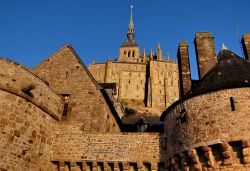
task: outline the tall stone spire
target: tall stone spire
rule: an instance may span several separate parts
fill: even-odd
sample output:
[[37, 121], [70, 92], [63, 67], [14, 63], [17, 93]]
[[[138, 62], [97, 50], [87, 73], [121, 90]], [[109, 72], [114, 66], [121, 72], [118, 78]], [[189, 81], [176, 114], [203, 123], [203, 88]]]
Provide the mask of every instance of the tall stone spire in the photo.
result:
[[130, 15], [130, 19], [128, 27], [128, 34], [127, 35], [128, 39], [133, 39], [134, 37], [134, 29], [133, 14], [133, 9], [134, 7], [131, 3], [130, 10], [131, 10], [130, 13], [131, 11]]
[[129, 22], [128, 27], [127, 39], [125, 41], [122, 45], [121, 47], [136, 47], [138, 46], [135, 40], [134, 28], [133, 15], [133, 11], [134, 7], [133, 4], [131, 4], [130, 9], [130, 18]]
[[128, 30], [127, 34], [126, 39], [122, 44], [120, 47], [119, 56], [119, 61], [128, 62], [136, 62], [141, 61], [140, 54], [140, 50], [135, 40], [134, 28], [133, 15], [133, 9], [134, 7], [132, 3], [131, 2], [130, 11], [130, 19], [128, 25]]

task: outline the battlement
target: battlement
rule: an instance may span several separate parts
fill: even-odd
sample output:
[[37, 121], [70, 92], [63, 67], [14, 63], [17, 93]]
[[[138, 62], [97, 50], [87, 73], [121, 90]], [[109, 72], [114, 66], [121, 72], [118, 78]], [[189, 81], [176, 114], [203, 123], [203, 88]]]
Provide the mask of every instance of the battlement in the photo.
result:
[[190, 148], [189, 150], [176, 154], [172, 157], [168, 159], [168, 168], [171, 170], [188, 170], [186, 169], [205, 170], [209, 169], [212, 170], [227, 170], [225, 171], [232, 170], [250, 170], [250, 162], [249, 158], [250, 158], [249, 152], [250, 148], [250, 140], [237, 140], [235, 141], [223, 141], [210, 145], [205, 144], [194, 148]]
[[205, 38], [203, 37], [208, 38], [214, 38], [211, 32], [196, 32], [195, 35], [196, 38]]

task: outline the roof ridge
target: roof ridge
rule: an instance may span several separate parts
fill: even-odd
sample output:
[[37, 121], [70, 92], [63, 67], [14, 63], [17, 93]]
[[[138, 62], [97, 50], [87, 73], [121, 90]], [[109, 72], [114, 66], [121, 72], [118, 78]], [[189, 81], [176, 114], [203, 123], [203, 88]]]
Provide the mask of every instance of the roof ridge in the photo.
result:
[[102, 88], [94, 78], [85, 65], [76, 52], [70, 44], [67, 44], [65, 45], [61, 48], [45, 59], [43, 61], [33, 68], [32, 67], [32, 71], [39, 67], [41, 65], [49, 59], [52, 58], [66, 48], [69, 48], [78, 61], [82, 66], [85, 71], [90, 78], [91, 80], [95, 85], [98, 90], [101, 89], [102, 89]]
[[98, 90], [103, 89], [103, 87], [95, 80], [93, 76], [88, 69], [84, 63], [78, 55], [71, 45], [66, 46], [72, 51], [74, 55], [77, 59], [80, 64], [81, 64], [83, 68], [90, 78], [91, 80], [95, 85]]
[[60, 52], [67, 47], [68, 47], [72, 46], [70, 44], [66, 44], [58, 50], [53, 53], [49, 56], [43, 60], [34, 67], [30, 70], [33, 70], [37, 68], [46, 61], [54, 56]]

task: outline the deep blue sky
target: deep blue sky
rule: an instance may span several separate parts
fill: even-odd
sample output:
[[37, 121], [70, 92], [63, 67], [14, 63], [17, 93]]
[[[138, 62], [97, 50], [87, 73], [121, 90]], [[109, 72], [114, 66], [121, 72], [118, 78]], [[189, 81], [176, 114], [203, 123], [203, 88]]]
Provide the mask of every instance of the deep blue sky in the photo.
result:
[[[1, 42], [0, 47], [0, 56], [8, 58], [29, 67], [33, 67], [50, 55], [66, 44], [71, 44], [76, 51], [87, 66], [93, 59], [97, 62], [105, 62], [110, 56], [112, 59], [117, 58], [119, 47], [126, 37], [129, 14], [130, 0], [20, 0], [0, 0], [0, 38]], [[193, 78], [198, 77], [195, 71], [195, 57], [193, 41], [195, 32], [202, 31], [208, 31], [212, 32], [215, 38], [216, 48], [218, 54], [223, 41], [227, 47], [239, 55], [242, 55], [237, 32], [237, 26], [238, 24], [240, 36], [244, 33], [250, 33], [249, 14], [250, 0], [145, 0], [134, 0], [134, 18], [136, 39], [142, 51], [145, 47], [148, 54], [150, 48], [156, 49], [157, 42], [160, 42], [165, 57], [169, 51], [171, 58], [175, 58], [179, 41], [184, 40], [189, 43], [190, 56], [192, 59], [192, 74]]]

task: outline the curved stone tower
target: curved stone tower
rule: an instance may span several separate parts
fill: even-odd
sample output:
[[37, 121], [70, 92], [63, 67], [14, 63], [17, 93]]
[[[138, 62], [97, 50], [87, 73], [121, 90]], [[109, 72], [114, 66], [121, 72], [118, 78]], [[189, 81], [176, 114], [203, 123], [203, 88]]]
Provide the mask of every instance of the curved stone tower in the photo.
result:
[[163, 114], [161, 118], [164, 122], [165, 126], [164, 130], [165, 134], [167, 148], [168, 168], [171, 170], [244, 170], [250, 170], [249, 166], [250, 160], [250, 120], [249, 116], [250, 110], [250, 63], [243, 59], [224, 47], [223, 47], [218, 56], [218, 61], [212, 69], [208, 71], [192, 90], [187, 93], [184, 97], [169, 107]]

